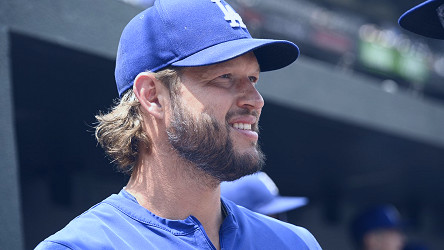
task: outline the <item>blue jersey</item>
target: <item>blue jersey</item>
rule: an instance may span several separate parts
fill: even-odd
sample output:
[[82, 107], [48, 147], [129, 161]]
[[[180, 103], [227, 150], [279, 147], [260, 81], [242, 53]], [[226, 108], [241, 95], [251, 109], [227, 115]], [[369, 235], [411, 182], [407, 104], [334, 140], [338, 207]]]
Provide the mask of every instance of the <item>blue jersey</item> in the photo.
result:
[[[200, 222], [194, 216], [190, 216], [184, 220], [170, 220], [159, 217], [142, 207], [132, 195], [123, 189], [118, 195], [114, 194], [74, 219], [64, 228], [39, 244], [35, 249], [163, 249], [215, 249]], [[222, 204], [226, 215], [219, 232], [221, 249], [322, 249], [309, 231], [303, 228], [279, 221], [238, 206], [228, 200], [222, 198]]]

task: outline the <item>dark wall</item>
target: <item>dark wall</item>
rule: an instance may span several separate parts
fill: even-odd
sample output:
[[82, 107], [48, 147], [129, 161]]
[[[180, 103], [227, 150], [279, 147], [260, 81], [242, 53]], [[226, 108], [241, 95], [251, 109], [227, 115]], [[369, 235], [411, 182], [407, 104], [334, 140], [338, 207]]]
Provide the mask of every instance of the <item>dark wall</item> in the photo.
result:
[[21, 193], [26, 249], [31, 249], [40, 241], [60, 229], [74, 217], [112, 193], [118, 192], [124, 184], [124, 176], [115, 172], [102, 150], [96, 143], [94, 136], [94, 115], [100, 111], [107, 111], [117, 94], [113, 78], [114, 62], [97, 56], [18, 34], [11, 33], [11, 51], [15, 123], [17, 136]]
[[311, 230], [325, 249], [350, 249], [353, 245], [350, 238], [349, 225], [353, 215], [358, 211], [379, 204], [393, 204], [398, 208], [406, 225], [405, 231], [408, 240], [415, 240], [426, 243], [432, 249], [440, 249], [444, 243], [442, 237], [444, 230], [444, 200], [441, 194], [444, 189], [442, 178], [444, 174], [444, 152], [442, 148], [379, 131], [356, 126], [352, 124], [319, 116], [296, 109], [283, 106], [272, 101], [266, 101], [261, 117], [261, 132], [260, 139], [262, 148], [267, 157], [265, 170], [276, 183], [282, 196], [308, 196], [309, 204], [290, 213], [289, 218], [292, 223], [303, 226]]
[[13, 123], [12, 87], [10, 69], [9, 50], [10, 46], [8, 31], [0, 25], [0, 160], [0, 198], [1, 202], [0, 211], [0, 218], [2, 222], [0, 229], [0, 248], [9, 249], [22, 249], [23, 234], [21, 224], [21, 209], [18, 182], [18, 165], [16, 152], [15, 129]]

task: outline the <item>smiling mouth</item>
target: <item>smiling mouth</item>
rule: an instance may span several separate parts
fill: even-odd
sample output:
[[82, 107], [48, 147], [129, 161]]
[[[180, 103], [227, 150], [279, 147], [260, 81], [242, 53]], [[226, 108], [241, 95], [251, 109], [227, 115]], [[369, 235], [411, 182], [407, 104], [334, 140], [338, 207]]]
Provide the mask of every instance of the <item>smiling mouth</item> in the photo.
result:
[[246, 130], [250, 130], [252, 129], [252, 125], [251, 124], [243, 123], [235, 123], [232, 125], [235, 129]]

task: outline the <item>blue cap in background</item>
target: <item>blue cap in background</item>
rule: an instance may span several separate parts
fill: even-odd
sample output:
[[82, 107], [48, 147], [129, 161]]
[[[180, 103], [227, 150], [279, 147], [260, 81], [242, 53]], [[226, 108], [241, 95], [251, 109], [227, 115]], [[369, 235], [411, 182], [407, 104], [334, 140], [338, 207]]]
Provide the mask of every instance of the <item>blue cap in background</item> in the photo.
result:
[[308, 203], [308, 199], [304, 197], [294, 197], [280, 196], [277, 186], [267, 174], [263, 172], [259, 172], [254, 174], [243, 177], [235, 181], [229, 182], [221, 182], [221, 196], [230, 200], [239, 205], [259, 213], [267, 215], [277, 214], [289, 211], [305, 205]]
[[444, 39], [444, 0], [430, 0], [422, 3], [414, 7], [403, 14], [398, 21], [401, 27], [405, 28], [405, 29], [420, 35], [432, 38], [439, 39]]
[[135, 78], [139, 73], [147, 70], [155, 72], [169, 66], [191, 67], [208, 65], [223, 62], [244, 54], [253, 50], [259, 63], [261, 71], [275, 70], [287, 66], [297, 59], [299, 52], [298, 47], [291, 42], [283, 40], [259, 39], [252, 38], [241, 18], [224, 0], [157, 0], [152, 7], [145, 10], [133, 18], [124, 29], [120, 39], [116, 60], [115, 76], [118, 90], [120, 96], [131, 87]]
[[392, 205], [379, 205], [370, 208], [358, 214], [353, 220], [351, 226], [351, 232], [353, 239], [356, 243], [362, 242], [363, 238], [367, 233], [378, 230], [388, 230], [390, 229], [402, 231], [404, 227], [404, 224], [401, 218], [399, 211]]

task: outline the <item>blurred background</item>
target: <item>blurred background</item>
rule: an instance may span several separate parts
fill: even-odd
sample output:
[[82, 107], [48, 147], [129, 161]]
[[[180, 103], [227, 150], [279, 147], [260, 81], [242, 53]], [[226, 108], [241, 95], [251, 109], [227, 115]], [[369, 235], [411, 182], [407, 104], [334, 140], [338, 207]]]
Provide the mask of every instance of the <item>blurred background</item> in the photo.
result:
[[[425, 38], [400, 29], [396, 21], [402, 13], [423, 1], [413, 0], [272, 0], [234, 0], [228, 1], [241, 16], [254, 37], [292, 40], [300, 47], [301, 56], [294, 64], [280, 71], [262, 74], [259, 87], [266, 103], [261, 120], [261, 146], [267, 157], [266, 173], [273, 179], [282, 195], [307, 197], [310, 203], [288, 214], [288, 222], [308, 228], [325, 249], [354, 249], [350, 235], [350, 220], [356, 212], [373, 205], [384, 203], [396, 206], [405, 221], [405, 232], [408, 240], [425, 242], [431, 249], [441, 249], [444, 244], [444, 56], [444, 41]], [[118, 96], [114, 81], [115, 54], [121, 31], [128, 21], [152, 2], [140, 0], [53, 1], [3, 0], [0, 4], [0, 207], [0, 249], [30, 249], [68, 223], [71, 219], [124, 186], [128, 178], [116, 172], [93, 137], [94, 116], [99, 110], [106, 111]]]

